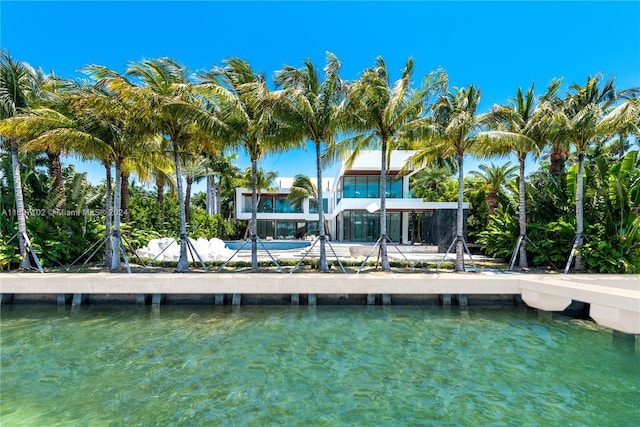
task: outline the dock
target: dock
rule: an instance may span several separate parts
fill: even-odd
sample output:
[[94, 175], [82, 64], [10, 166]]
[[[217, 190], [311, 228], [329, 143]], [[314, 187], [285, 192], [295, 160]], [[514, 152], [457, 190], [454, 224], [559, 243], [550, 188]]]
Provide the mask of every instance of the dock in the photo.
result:
[[305, 300], [308, 304], [315, 304], [319, 295], [363, 295], [367, 304], [389, 304], [415, 296], [435, 296], [444, 305], [451, 304], [451, 296], [464, 307], [471, 296], [517, 296], [530, 307], [547, 312], [563, 311], [574, 301], [589, 304], [589, 316], [599, 324], [626, 334], [640, 334], [640, 275], [544, 274], [494, 272], [476, 273], [395, 273], [373, 272], [365, 274], [330, 274], [312, 273], [288, 274], [266, 273], [223, 273], [215, 274], [193, 273], [149, 273], [118, 274], [102, 273], [58, 273], [52, 274], [0, 273], [0, 290], [2, 304], [8, 304], [21, 295], [55, 295], [58, 302], [72, 298], [74, 304], [79, 305], [98, 295], [129, 295], [140, 303], [150, 302], [160, 305], [166, 295], [210, 295], [217, 305], [227, 302], [237, 305], [242, 303], [243, 296], [260, 295], [285, 295], [285, 300], [295, 304]]

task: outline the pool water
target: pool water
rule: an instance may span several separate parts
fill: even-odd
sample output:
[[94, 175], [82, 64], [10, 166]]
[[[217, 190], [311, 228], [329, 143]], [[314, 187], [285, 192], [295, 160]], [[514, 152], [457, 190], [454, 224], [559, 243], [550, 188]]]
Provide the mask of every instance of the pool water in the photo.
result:
[[589, 322], [557, 317], [540, 321], [534, 310], [471, 308], [469, 312], [431, 307], [391, 306], [243, 307], [162, 306], [159, 312], [149, 308], [88, 306], [78, 312], [60, 311], [54, 306], [2, 306], [1, 329], [1, 380], [0, 426], [72, 425], [154, 426], [159, 425], [227, 425], [250, 426], [274, 425], [323, 426], [351, 425], [536, 426], [640, 426], [640, 356], [614, 349], [611, 331]]
[[[263, 240], [257, 243], [258, 250], [264, 250], [265, 248], [268, 250], [284, 250], [301, 249], [309, 246], [311, 243], [307, 241], [271, 241]], [[251, 242], [239, 241], [227, 241], [225, 243], [228, 248], [234, 251], [240, 249], [250, 251], [251, 249]]]

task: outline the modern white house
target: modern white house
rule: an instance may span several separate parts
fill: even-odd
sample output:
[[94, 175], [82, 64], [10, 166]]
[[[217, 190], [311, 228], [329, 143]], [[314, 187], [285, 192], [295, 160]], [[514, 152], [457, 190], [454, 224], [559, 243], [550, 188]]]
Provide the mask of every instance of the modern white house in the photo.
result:
[[[348, 170], [343, 163], [336, 177], [324, 179], [322, 184], [327, 235], [329, 239], [336, 241], [361, 242], [376, 242], [380, 235], [380, 190], [379, 186], [381, 151], [365, 151], [360, 154]], [[455, 235], [455, 225], [457, 202], [425, 202], [421, 199], [412, 197], [408, 179], [419, 170], [401, 173], [402, 168], [414, 151], [392, 151], [388, 170], [386, 187], [387, 233], [393, 242], [405, 244], [412, 243], [413, 235], [412, 213], [422, 213], [422, 243], [446, 249]], [[316, 200], [307, 198], [298, 209], [292, 207], [287, 199], [294, 178], [277, 178], [277, 190], [262, 193], [258, 205], [258, 234], [261, 238], [274, 239], [297, 239], [312, 238], [318, 234], [318, 214]], [[251, 189], [236, 188], [236, 217], [241, 220], [251, 220]], [[316, 180], [311, 173], [309, 178], [317, 185]], [[468, 211], [468, 203], [464, 203], [464, 209]]]

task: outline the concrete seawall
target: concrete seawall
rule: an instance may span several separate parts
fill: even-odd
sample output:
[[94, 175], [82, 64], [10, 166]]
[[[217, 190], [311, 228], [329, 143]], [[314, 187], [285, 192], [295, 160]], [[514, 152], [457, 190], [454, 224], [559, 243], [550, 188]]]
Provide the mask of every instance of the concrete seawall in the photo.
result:
[[563, 311], [575, 301], [590, 304], [589, 315], [600, 324], [627, 334], [640, 334], [640, 275], [577, 275], [498, 273], [451, 273], [433, 274], [417, 273], [405, 274], [376, 272], [364, 274], [295, 274], [257, 273], [208, 274], [200, 273], [183, 274], [167, 273], [141, 274], [117, 274], [101, 273], [83, 274], [65, 273], [58, 274], [0, 273], [0, 292], [3, 304], [21, 300], [30, 295], [32, 300], [45, 302], [52, 301], [67, 303], [71, 296], [76, 306], [85, 303], [94, 295], [103, 301], [132, 301], [158, 304], [169, 301], [208, 301], [217, 305], [225, 304], [258, 303], [262, 300], [274, 304], [316, 304], [320, 302], [347, 304], [439, 303], [445, 305], [456, 304], [466, 306], [470, 299], [506, 303], [521, 298], [527, 305], [545, 311]]

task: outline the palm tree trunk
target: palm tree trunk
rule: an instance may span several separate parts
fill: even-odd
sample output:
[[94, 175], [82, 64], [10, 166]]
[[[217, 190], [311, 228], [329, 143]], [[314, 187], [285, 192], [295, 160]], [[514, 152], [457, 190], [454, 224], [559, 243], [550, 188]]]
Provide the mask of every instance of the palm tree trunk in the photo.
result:
[[562, 175], [564, 168], [564, 156], [562, 148], [558, 144], [553, 144], [551, 149], [550, 158], [550, 174], [555, 177]]
[[60, 195], [61, 198], [59, 202], [59, 206], [64, 206], [65, 202], [65, 191], [64, 180], [62, 172], [62, 168], [60, 158], [60, 152], [52, 152], [46, 149], [46, 153], [48, 160], [48, 167], [50, 176], [54, 178], [54, 188]]
[[215, 181], [215, 176], [214, 179], [214, 185], [213, 189], [214, 193], [214, 214], [222, 214], [221, 201], [221, 190], [222, 192], [221, 186], [217, 185]]
[[386, 197], [387, 151], [387, 141], [383, 137], [381, 146], [382, 156], [381, 162], [380, 185], [380, 230], [381, 228], [380, 244], [381, 266], [382, 270], [386, 272], [390, 271], [387, 249], [387, 235], [386, 212]]
[[252, 175], [252, 212], [250, 225], [251, 239], [251, 248], [252, 268], [252, 272], [258, 272], [257, 247], [257, 211], [258, 207], [257, 186], [257, 162], [255, 159], [251, 159]]
[[584, 231], [583, 216], [584, 218], [583, 195], [583, 183], [584, 163], [585, 153], [581, 151], [578, 156], [578, 172], [576, 186], [576, 230], [579, 237], [577, 248], [578, 250], [575, 257], [575, 264], [574, 266], [575, 270], [582, 270], [582, 255], [579, 250], [582, 244], [582, 235]]
[[120, 226], [121, 206], [121, 184], [122, 180], [121, 169], [121, 163], [116, 160], [115, 167], [115, 179], [114, 202], [114, 212], [112, 240], [112, 256], [110, 270], [112, 272], [121, 270], [120, 246], [121, 242]]
[[27, 270], [31, 268], [29, 256], [27, 252], [27, 248], [25, 239], [26, 231], [26, 224], [24, 202], [20, 171], [20, 164], [18, 158], [18, 145], [16, 139], [10, 139], [12, 160], [13, 177], [16, 208], [17, 212], [18, 228], [18, 238], [20, 255], [22, 258], [19, 269], [23, 270]]
[[519, 264], [520, 268], [528, 268], [526, 245], [527, 232], [526, 217], [526, 205], [525, 182], [525, 165], [526, 155], [519, 158], [519, 222], [521, 243], [519, 257]]
[[130, 172], [122, 170], [121, 175], [121, 212], [123, 216], [123, 222], [127, 223], [130, 221], [129, 210], [129, 202], [130, 198], [129, 183]]
[[112, 224], [112, 205], [111, 174], [111, 164], [104, 164], [106, 172], [105, 189], [105, 228], [105, 266], [110, 268], [112, 260], [112, 242], [111, 238]]
[[162, 228], [164, 221], [164, 190], [165, 182], [163, 178], [157, 176], [156, 179], [157, 193], [157, 197], [159, 216], [159, 224]]
[[206, 176], [206, 210], [208, 215], [212, 216], [215, 212], [215, 184], [213, 175]]
[[325, 238], [326, 240], [325, 231], [323, 204], [323, 193], [321, 159], [321, 145], [318, 141], [316, 144], [316, 155], [317, 177], [317, 191], [318, 221], [320, 244], [320, 251], [319, 270], [323, 272], [327, 271], [328, 265], [327, 267]]
[[464, 235], [464, 211], [463, 206], [464, 198], [463, 193], [464, 189], [463, 160], [463, 155], [459, 153], [458, 158], [458, 201], [457, 216], [456, 239], [456, 250], [455, 271], [460, 272], [464, 271], [464, 241], [463, 243]]
[[191, 194], [191, 190], [193, 182], [193, 177], [191, 176], [187, 176], [186, 179], [186, 185], [185, 206], [185, 221], [188, 223], [190, 216], [190, 208]]
[[176, 182], [178, 201], [180, 216], [180, 253], [178, 262], [175, 272], [188, 272], [187, 244], [186, 239], [187, 239], [186, 226], [186, 217], [184, 200], [182, 182], [182, 176], [179, 150], [177, 142], [172, 137], [174, 161], [176, 176]]
[[494, 190], [490, 190], [487, 194], [486, 201], [488, 208], [487, 223], [489, 223], [491, 219], [491, 217], [495, 215], [495, 211], [499, 204], [498, 191]]

